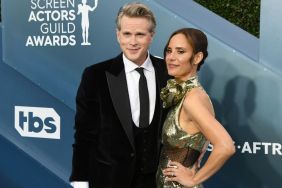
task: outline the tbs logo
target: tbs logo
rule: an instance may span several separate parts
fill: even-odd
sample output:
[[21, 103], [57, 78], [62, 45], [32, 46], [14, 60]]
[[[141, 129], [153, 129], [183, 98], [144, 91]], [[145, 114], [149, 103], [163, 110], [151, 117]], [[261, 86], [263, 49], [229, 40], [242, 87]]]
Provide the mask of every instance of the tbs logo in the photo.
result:
[[15, 106], [15, 128], [19, 133], [21, 136], [26, 137], [47, 138], [54, 139], [60, 139], [60, 117], [53, 108], [30, 107], [22, 106]]

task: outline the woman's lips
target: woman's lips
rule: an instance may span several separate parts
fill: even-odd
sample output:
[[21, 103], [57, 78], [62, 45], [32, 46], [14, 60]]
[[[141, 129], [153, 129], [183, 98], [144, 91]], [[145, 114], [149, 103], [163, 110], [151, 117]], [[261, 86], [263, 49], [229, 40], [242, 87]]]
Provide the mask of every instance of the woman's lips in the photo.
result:
[[179, 66], [176, 64], [168, 64], [167, 67], [170, 68], [175, 68]]

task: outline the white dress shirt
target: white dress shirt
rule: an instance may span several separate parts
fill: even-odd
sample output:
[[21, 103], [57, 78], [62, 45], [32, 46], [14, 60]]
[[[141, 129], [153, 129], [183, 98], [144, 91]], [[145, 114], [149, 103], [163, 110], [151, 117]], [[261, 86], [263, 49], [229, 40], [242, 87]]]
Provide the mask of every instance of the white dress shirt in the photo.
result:
[[89, 188], [89, 183], [87, 182], [77, 181], [72, 182], [70, 183], [73, 188]]
[[[139, 127], [140, 108], [139, 93], [139, 81], [140, 75], [135, 69], [139, 67], [138, 65], [131, 61], [123, 54], [123, 59], [126, 77], [128, 89], [132, 118], [132, 119], [135, 124], [135, 125]], [[154, 114], [156, 99], [156, 84], [155, 71], [152, 63], [150, 57], [149, 53], [148, 52], [148, 56], [144, 63], [140, 66], [144, 68], [144, 74], [146, 78], [147, 82], [148, 89], [149, 95], [149, 101], [150, 107], [149, 111], [150, 111], [149, 115], [150, 115], [149, 123], [151, 123]], [[73, 181], [75, 182], [71, 182], [71, 186], [73, 186], [73, 188], [89, 188], [89, 184], [88, 182], [80, 181]]]
[[[139, 67], [139, 66], [134, 63], [126, 58], [124, 54], [123, 56], [123, 60], [124, 64], [127, 83], [131, 110], [132, 118], [132, 119], [136, 126], [139, 126], [140, 111], [139, 90], [139, 83], [140, 75], [135, 69]], [[148, 89], [149, 95], [149, 102], [150, 106], [149, 113], [149, 123], [151, 123], [154, 114], [156, 98], [156, 84], [155, 71], [152, 63], [149, 57], [149, 52], [146, 60], [140, 67], [144, 68], [144, 74], [146, 78], [147, 82]]]

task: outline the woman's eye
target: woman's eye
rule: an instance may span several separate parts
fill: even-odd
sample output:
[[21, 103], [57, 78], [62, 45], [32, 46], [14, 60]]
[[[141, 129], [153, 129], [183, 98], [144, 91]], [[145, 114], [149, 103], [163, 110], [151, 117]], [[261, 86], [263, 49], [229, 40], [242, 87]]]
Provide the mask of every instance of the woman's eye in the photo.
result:
[[171, 53], [171, 49], [166, 49], [166, 52], [167, 54]]

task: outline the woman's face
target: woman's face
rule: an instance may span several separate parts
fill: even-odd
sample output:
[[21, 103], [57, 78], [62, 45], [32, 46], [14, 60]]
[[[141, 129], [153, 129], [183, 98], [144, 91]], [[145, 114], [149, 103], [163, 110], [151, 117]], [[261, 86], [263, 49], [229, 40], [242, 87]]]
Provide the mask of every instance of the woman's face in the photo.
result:
[[169, 42], [168, 46], [166, 50], [166, 57], [165, 59], [168, 71], [168, 74], [175, 77], [175, 79], [181, 81], [185, 81], [189, 78], [196, 75], [197, 70], [197, 66], [193, 64], [193, 49], [192, 47], [184, 35], [184, 34], [179, 33], [179, 34], [174, 35]]

